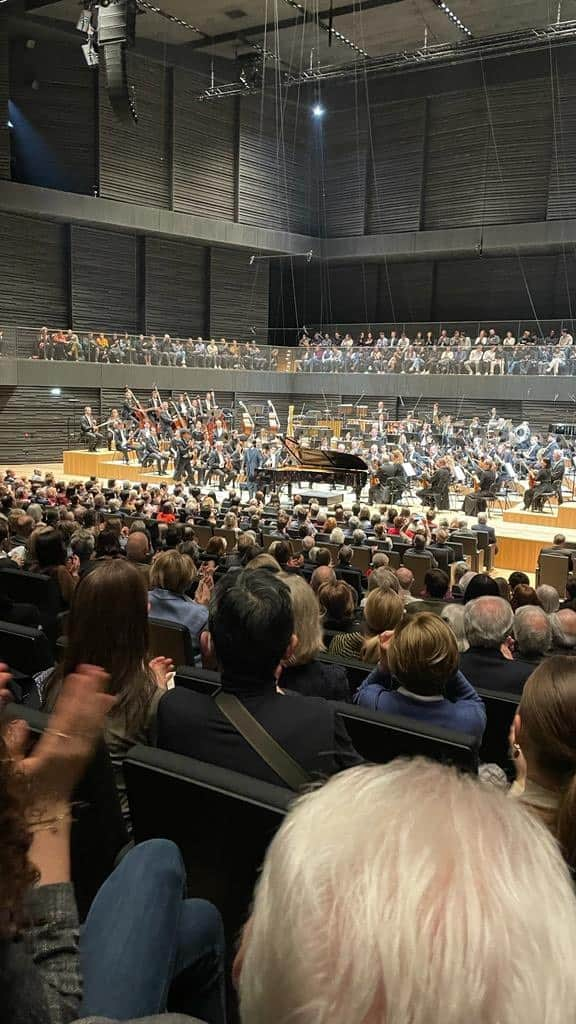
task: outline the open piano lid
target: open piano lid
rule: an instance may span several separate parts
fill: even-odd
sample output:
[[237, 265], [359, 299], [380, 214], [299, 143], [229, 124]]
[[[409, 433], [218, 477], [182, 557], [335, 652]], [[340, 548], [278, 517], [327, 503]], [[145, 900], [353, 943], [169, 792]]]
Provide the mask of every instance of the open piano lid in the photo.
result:
[[351, 453], [321, 449], [310, 449], [300, 446], [294, 438], [285, 437], [281, 439], [283, 444], [294, 458], [298, 464], [304, 467], [316, 467], [330, 469], [369, 471], [366, 463], [361, 457]]

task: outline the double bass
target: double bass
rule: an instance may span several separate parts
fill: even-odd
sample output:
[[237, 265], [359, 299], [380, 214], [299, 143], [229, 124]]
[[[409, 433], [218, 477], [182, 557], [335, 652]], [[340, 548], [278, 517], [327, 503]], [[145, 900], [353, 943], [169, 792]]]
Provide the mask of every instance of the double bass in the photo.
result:
[[238, 403], [242, 411], [242, 429], [243, 433], [247, 434], [251, 434], [254, 430], [254, 421], [249, 412], [244, 402], [239, 400]]
[[280, 422], [274, 405], [270, 399], [267, 400], [268, 410], [268, 421], [269, 431], [274, 434], [278, 432], [280, 428]]

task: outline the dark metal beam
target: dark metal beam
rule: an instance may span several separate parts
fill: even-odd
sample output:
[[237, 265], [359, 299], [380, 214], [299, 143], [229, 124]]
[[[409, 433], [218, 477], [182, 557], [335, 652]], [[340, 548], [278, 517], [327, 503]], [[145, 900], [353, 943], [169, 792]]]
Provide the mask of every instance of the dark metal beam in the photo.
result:
[[[196, 40], [183, 44], [182, 49], [191, 50], [199, 49], [237, 41], [244, 37], [257, 36], [298, 26], [302, 24], [315, 22], [327, 18], [330, 12], [314, 12], [310, 10], [296, 16], [266, 23], [251, 27], [219, 34], [206, 39]], [[402, 0], [362, 0], [356, 0], [356, 2], [343, 4], [334, 8], [332, 14], [334, 18], [402, 2]]]

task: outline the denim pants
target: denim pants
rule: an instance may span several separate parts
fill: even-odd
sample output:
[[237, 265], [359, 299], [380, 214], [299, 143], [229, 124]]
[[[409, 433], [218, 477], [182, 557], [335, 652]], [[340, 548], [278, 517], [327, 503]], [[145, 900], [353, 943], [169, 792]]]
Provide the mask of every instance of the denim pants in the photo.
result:
[[185, 869], [177, 846], [168, 840], [154, 839], [137, 846], [128, 853], [97, 894], [82, 931], [80, 945], [83, 991], [81, 1017], [100, 1016], [126, 1020], [162, 1013], [167, 1009], [197, 1017], [209, 1024], [225, 1024], [224, 933], [219, 912], [211, 903], [198, 899], [184, 899]]

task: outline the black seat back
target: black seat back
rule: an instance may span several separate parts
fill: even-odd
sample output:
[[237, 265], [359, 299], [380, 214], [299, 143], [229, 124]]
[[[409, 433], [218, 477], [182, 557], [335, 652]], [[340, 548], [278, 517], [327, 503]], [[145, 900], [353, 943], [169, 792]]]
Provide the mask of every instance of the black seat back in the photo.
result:
[[149, 618], [149, 653], [151, 658], [159, 656], [171, 658], [175, 666], [180, 665], [192, 665], [199, 648], [194, 643], [188, 630], [185, 626], [160, 619]]
[[351, 696], [355, 693], [363, 682], [374, 668], [374, 666], [355, 659], [346, 659], [331, 655], [326, 652], [322, 652], [316, 656], [318, 661], [328, 664], [342, 666], [346, 670]]
[[51, 645], [55, 646], [57, 631], [56, 621], [58, 614], [64, 609], [57, 581], [48, 576], [17, 570], [4, 570], [1, 574], [0, 583], [3, 593], [13, 601], [17, 603], [28, 603], [37, 607], [40, 614], [41, 623]]
[[[98, 746], [80, 782], [73, 793], [74, 811], [71, 832], [71, 869], [76, 899], [81, 920], [85, 919], [94, 897], [103, 883], [114, 868], [117, 857], [128, 842], [128, 836], [122, 815], [112, 767], [106, 746], [103, 741]], [[12, 719], [25, 719], [34, 737], [39, 737], [47, 724], [49, 716], [21, 705], [10, 705], [6, 709], [6, 717]]]
[[281, 823], [293, 797], [291, 792], [250, 777], [179, 755], [138, 745], [130, 750], [124, 762], [124, 770], [136, 842], [155, 837], [171, 839], [179, 846], [186, 865], [189, 894], [211, 900], [223, 914], [228, 940], [234, 944], [247, 917], [257, 875], [269, 843]]
[[338, 702], [333, 703], [347, 730], [354, 747], [366, 760], [378, 763], [386, 763], [400, 756], [422, 756], [454, 765], [471, 772], [478, 772], [478, 744], [473, 737], [418, 722], [408, 717], [387, 715], [367, 709]]
[[446, 542], [448, 546], [452, 549], [454, 553], [455, 562], [464, 561], [464, 549], [462, 543], [456, 541], [450, 540]]
[[41, 627], [28, 627], [0, 621], [0, 661], [28, 676], [32, 676], [54, 664], [54, 658], [52, 650], [47, 638]]
[[520, 699], [518, 695], [493, 691], [479, 687], [477, 691], [485, 703], [487, 719], [486, 728], [480, 750], [480, 757], [483, 763], [496, 763], [513, 778], [514, 773], [511, 759], [509, 753], [509, 734]]

